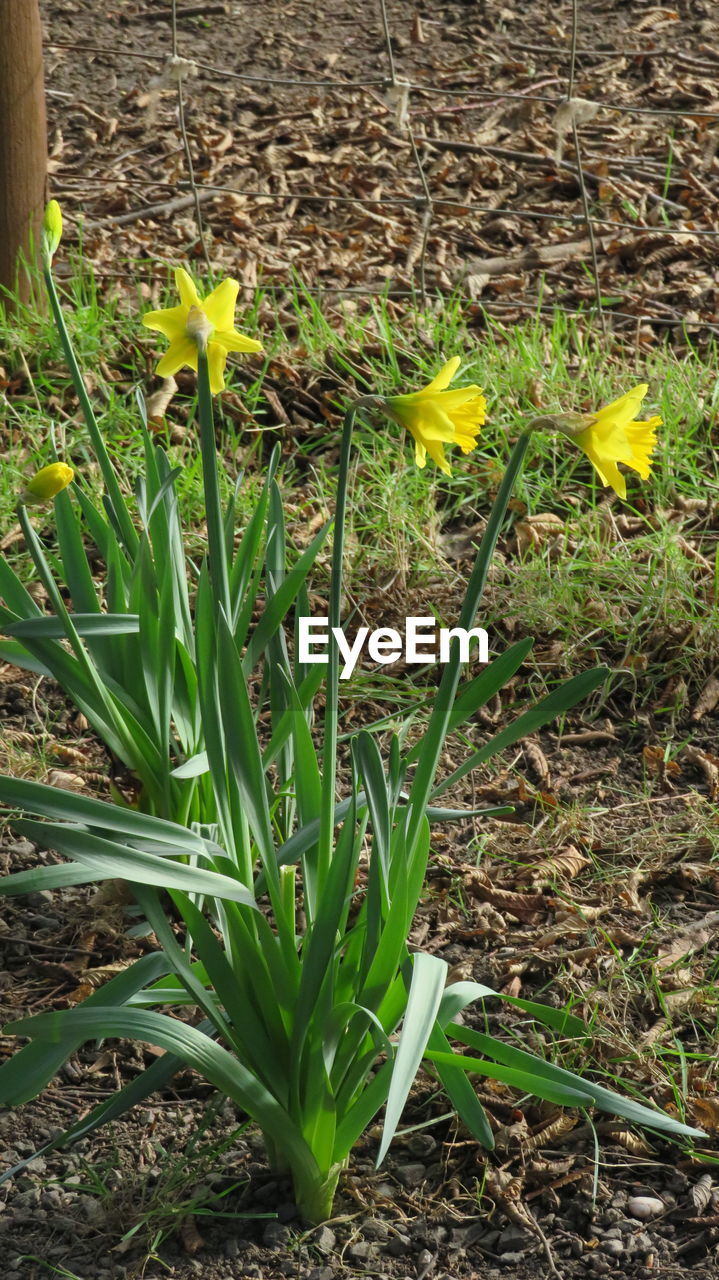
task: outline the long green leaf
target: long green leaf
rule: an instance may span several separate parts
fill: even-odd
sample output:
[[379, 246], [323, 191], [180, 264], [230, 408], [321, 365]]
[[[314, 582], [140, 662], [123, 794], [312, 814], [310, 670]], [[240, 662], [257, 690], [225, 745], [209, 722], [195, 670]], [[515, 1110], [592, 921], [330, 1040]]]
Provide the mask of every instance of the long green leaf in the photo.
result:
[[76, 828], [26, 819], [14, 821], [14, 828], [45, 847], [50, 847], [89, 868], [100, 872], [104, 878], [109, 870], [114, 877], [162, 888], [174, 888], [189, 892], [226, 898], [256, 909], [254, 895], [244, 885], [218, 872], [175, 862], [128, 846], [102, 839], [94, 834], [81, 831]]
[[[519, 1069], [523, 1074], [552, 1087], [575, 1089], [580, 1091], [599, 1108], [641, 1125], [676, 1134], [704, 1137], [703, 1131], [685, 1125], [665, 1113], [635, 1102], [513, 1046], [466, 1027], [450, 1023], [446, 1029], [448, 1035], [514, 1069]], [[537, 1087], [532, 1090], [539, 1096], [549, 1096], [541, 1093]], [[474, 1060], [467, 1058], [465, 1066]], [[491, 1076], [491, 1070], [482, 1072]]]
[[128, 838], [163, 843], [174, 847], [178, 852], [207, 855], [208, 843], [199, 835], [169, 820], [141, 813], [136, 810], [28, 780], [0, 775], [0, 803], [11, 809], [25, 810], [38, 815], [89, 826], [99, 832], [114, 831]]
[[[455, 638], [452, 642], [449, 662], [444, 669], [411, 788], [405, 823], [407, 849], [411, 854], [417, 839], [452, 716], [461, 670], [459, 643]], [[500, 533], [516, 478], [521, 469], [530, 436], [526, 433], [520, 436], [514, 447], [484, 532], [467, 588], [459, 619], [459, 626], [467, 630], [472, 627], [482, 596], [492, 556]]]
[[243, 661], [243, 669], [247, 675], [252, 671], [267, 647], [270, 639], [277, 630], [291, 608], [304, 581], [327, 537], [330, 526], [329, 523], [319, 532], [271, 597], [249, 641]]
[[[34, 1040], [20, 1049], [0, 1067], [0, 1106], [19, 1106], [36, 1097], [46, 1086], [77, 1046], [77, 1038], [72, 1036], [68, 1042], [53, 1046]], [[83, 1008], [97, 1005], [112, 1006], [124, 1004], [142, 988], [168, 972], [170, 967], [166, 956], [159, 951], [140, 958], [124, 971], [112, 978], [83, 1001]]]
[[[140, 619], [138, 614], [75, 613], [68, 615], [78, 635], [85, 637], [111, 636], [138, 633], [140, 629]], [[25, 619], [9, 625], [5, 629], [5, 634], [18, 638], [59, 639], [65, 637], [66, 629], [61, 620], [53, 616], [44, 616], [39, 618]]]
[[284, 1152], [300, 1176], [310, 1184], [319, 1179], [319, 1170], [310, 1150], [286, 1111], [257, 1079], [228, 1051], [193, 1026], [161, 1014], [140, 1009], [88, 1008], [80, 1007], [32, 1016], [7, 1025], [3, 1032], [37, 1038], [47, 1043], [61, 1043], [72, 1037], [81, 1042], [93, 1038], [122, 1037], [157, 1045], [180, 1058], [250, 1115]]
[[434, 787], [431, 793], [433, 799], [475, 768], [496, 754], [526, 737], [572, 708], [607, 679], [609, 672], [606, 667], [599, 667], [573, 677], [551, 692], [475, 752], [447, 777]]
[[418, 952], [413, 958], [412, 973], [406, 1011], [399, 1042], [392, 1066], [392, 1077], [389, 1089], [381, 1143], [377, 1158], [377, 1167], [382, 1163], [400, 1120], [403, 1109], [416, 1075], [434, 1026], [448, 970], [446, 962], [435, 956]]
[[533, 1073], [464, 1055], [426, 1050], [425, 1058], [438, 1066], [463, 1069], [508, 1084], [524, 1093], [539, 1097], [560, 1106], [586, 1106], [592, 1102], [591, 1094], [581, 1088], [581, 1081], [576, 1080], [573, 1087], [560, 1082], [552, 1081]]

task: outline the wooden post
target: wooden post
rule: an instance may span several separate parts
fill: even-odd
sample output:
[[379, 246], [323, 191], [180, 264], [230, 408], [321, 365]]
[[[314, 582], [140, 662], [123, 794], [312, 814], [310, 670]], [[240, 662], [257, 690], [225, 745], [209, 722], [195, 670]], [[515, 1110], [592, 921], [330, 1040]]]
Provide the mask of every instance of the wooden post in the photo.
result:
[[[31, 291], [31, 278], [21, 265], [22, 257], [32, 263], [38, 260], [43, 212], [46, 199], [47, 143], [41, 23], [38, 0], [0, 0], [0, 286], [11, 291], [21, 301], [28, 301]], [[0, 305], [12, 311], [12, 299], [0, 293]]]

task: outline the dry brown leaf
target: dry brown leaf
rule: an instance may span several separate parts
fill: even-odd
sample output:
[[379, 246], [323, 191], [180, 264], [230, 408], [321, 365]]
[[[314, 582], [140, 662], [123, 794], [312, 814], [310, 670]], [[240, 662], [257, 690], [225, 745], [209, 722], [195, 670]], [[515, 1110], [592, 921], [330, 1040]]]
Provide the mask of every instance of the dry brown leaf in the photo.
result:
[[700, 1177], [698, 1181], [690, 1190], [690, 1199], [697, 1214], [702, 1215], [709, 1206], [712, 1201], [713, 1197], [712, 1193], [713, 1189], [712, 1177], [709, 1173], [705, 1173]]
[[[713, 1098], [693, 1097], [689, 1100], [696, 1123], [702, 1128], [711, 1132], [719, 1131], [719, 1100]], [[695, 1201], [695, 1207], [699, 1208]]]
[[719, 703], [719, 680], [716, 676], [712, 675], [707, 681], [703, 687], [691, 715], [691, 720], [697, 722], [705, 715], [714, 710]]
[[493, 886], [486, 875], [477, 869], [470, 868], [465, 879], [465, 886], [469, 894], [483, 902], [487, 902], [496, 908], [513, 916], [526, 924], [536, 924], [544, 917], [551, 905], [551, 901], [540, 894], [519, 893]]
[[161, 423], [165, 416], [168, 407], [179, 386], [174, 377], [164, 378], [161, 387], [150, 395], [147, 399], [146, 405], [147, 417], [150, 422]]
[[531, 739], [525, 739], [523, 743], [524, 754], [535, 773], [541, 785], [547, 787], [551, 786], [550, 772], [548, 763], [543, 751], [536, 742]]
[[524, 1152], [535, 1151], [554, 1143], [562, 1138], [572, 1130], [578, 1124], [578, 1118], [566, 1113], [562, 1112], [539, 1129], [534, 1131], [523, 1143]]
[[598, 1133], [605, 1134], [635, 1156], [647, 1157], [653, 1155], [653, 1150], [644, 1137], [629, 1130], [615, 1129], [615, 1122], [603, 1122], [596, 1125]]
[[62, 770], [56, 769], [52, 769], [48, 771], [46, 780], [48, 785], [62, 789], [73, 791], [79, 791], [85, 789], [85, 779], [77, 774]]
[[535, 885], [559, 878], [573, 879], [583, 869], [591, 863], [590, 859], [583, 854], [573, 845], [569, 844], [565, 848], [546, 858], [536, 865], [523, 869], [522, 878], [530, 878]]
[[193, 1256], [204, 1247], [205, 1243], [197, 1228], [194, 1216], [189, 1216], [183, 1220], [180, 1230], [180, 1236], [185, 1252]]
[[659, 948], [656, 960], [657, 969], [661, 971], [672, 966], [696, 951], [708, 945], [715, 940], [717, 928], [719, 924], [719, 911], [713, 911], [706, 914], [702, 919], [691, 924], [665, 941]]
[[682, 761], [697, 766], [703, 772], [707, 782], [712, 800], [719, 799], [719, 758], [706, 752], [697, 746], [686, 746], [681, 754]]
[[518, 551], [521, 555], [529, 549], [538, 550], [546, 541], [557, 537], [565, 531], [565, 524], [559, 517], [552, 513], [539, 513], [533, 516], [529, 516], [515, 525], [515, 530]]

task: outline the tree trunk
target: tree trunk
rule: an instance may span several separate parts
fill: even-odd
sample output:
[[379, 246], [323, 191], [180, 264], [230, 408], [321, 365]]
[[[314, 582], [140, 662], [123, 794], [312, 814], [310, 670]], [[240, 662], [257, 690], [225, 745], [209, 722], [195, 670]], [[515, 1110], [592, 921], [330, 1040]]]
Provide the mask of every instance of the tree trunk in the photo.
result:
[[[32, 268], [37, 263], [43, 214], [46, 197], [47, 143], [41, 25], [38, 0], [0, 0], [0, 288], [8, 290], [20, 301], [28, 301], [31, 293]], [[13, 300], [0, 292], [0, 304], [12, 311]], [[31, 265], [29, 273], [24, 263]]]

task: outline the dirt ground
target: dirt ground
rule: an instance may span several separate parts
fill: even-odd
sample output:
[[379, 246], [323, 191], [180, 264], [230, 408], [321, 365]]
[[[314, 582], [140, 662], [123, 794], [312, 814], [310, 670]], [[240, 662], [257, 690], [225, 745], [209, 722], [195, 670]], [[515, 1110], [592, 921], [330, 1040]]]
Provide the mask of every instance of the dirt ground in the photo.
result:
[[[588, 724], [579, 715], [472, 776], [451, 798], [459, 804], [512, 803], [512, 820], [436, 829], [426, 898], [411, 941], [442, 956], [464, 975], [528, 998], [566, 1002], [593, 1027], [595, 1063], [667, 1109], [688, 1098], [688, 1119], [708, 1132], [698, 1156], [602, 1117], [563, 1116], [487, 1084], [481, 1095], [496, 1130], [497, 1152], [490, 1157], [469, 1140], [427, 1081], [413, 1094], [403, 1127], [437, 1121], [397, 1139], [383, 1168], [375, 1170], [376, 1129], [358, 1146], [329, 1225], [309, 1233], [297, 1220], [288, 1188], [270, 1179], [257, 1138], [227, 1106], [202, 1120], [212, 1094], [189, 1071], [129, 1118], [67, 1150], [42, 1155], [1, 1189], [0, 1238], [7, 1280], [160, 1278], [343, 1280], [362, 1275], [418, 1280], [625, 1276], [642, 1280], [719, 1277], [719, 1193], [714, 1186], [719, 1118], [716, 1076], [718, 869], [716, 711], [696, 698], [675, 714], [675, 738], [692, 749], [668, 768], [651, 707], [636, 716], [627, 704]], [[575, 308], [595, 298], [572, 131], [556, 112], [568, 88], [571, 6], [493, 1], [439, 5], [387, 3], [395, 76], [423, 85], [407, 101], [383, 82], [391, 75], [380, 6], [275, 4], [200, 4], [203, 15], [180, 17], [178, 53], [199, 65], [185, 69], [184, 98], [196, 181], [235, 188], [201, 201], [208, 253], [252, 291], [260, 280], [286, 293], [292, 274], [333, 298], [342, 289], [464, 288], [473, 301], [510, 319], [538, 301]], [[713, 5], [683, 3], [677, 8], [595, 1], [582, 5], [575, 96], [603, 104], [576, 117], [593, 210], [603, 304], [640, 344], [681, 337], [686, 320], [701, 341], [718, 321], [715, 225], [717, 21]], [[177, 111], [167, 0], [45, 0], [53, 188], [72, 222], [83, 215], [83, 246], [108, 290], [134, 293], [134, 279], [156, 280], [150, 259], [202, 258]], [[151, 943], [128, 935], [124, 902], [88, 888], [6, 901], [1, 922], [3, 1021], [68, 1003], [82, 981], [98, 980]], [[24, 1159], [153, 1060], [150, 1048], [115, 1042], [78, 1052], [42, 1098], [0, 1119], [0, 1161], [7, 1168]], [[0, 716], [7, 742], [30, 744], [49, 709], [48, 780], [106, 795], [113, 765], [58, 695], [24, 677], [0, 670]], [[50, 856], [6, 830], [0, 857], [14, 871]], [[511, 714], [512, 688], [472, 730], [479, 740]], [[426, 223], [415, 147], [433, 199]], [[619, 114], [617, 103], [683, 115]], [[264, 76], [337, 83], [267, 85]], [[287, 410], [303, 389], [278, 388]], [[492, 1025], [518, 1028], [518, 1021], [489, 1012]]]
[[717, 122], [719, 118], [717, 15], [713, 4], [683, 2], [668, 10], [645, 0], [581, 3], [572, 112], [566, 108], [571, 62], [571, 4], [509, 4], [491, 0], [430, 4], [387, 1], [391, 61], [378, 2], [359, 9], [347, 0], [325, 6], [303, 0], [263, 5], [261, 22], [245, 2], [204, 6], [206, 19], [178, 19], [178, 63], [173, 64], [167, 0], [116, 0], [101, 11], [89, 0], [46, 1], [48, 79], [51, 106], [52, 184], [68, 214], [84, 218], [84, 249], [120, 290], [134, 280], [147, 274], [147, 256], [183, 260], [202, 254], [189, 187], [187, 154], [178, 118], [177, 76], [181, 74], [185, 121], [209, 255], [217, 267], [230, 267], [250, 296], [258, 281], [284, 292], [292, 275], [321, 292], [451, 290], [460, 285], [469, 299], [506, 320], [558, 303], [572, 310], [594, 303], [593, 267], [573, 130], [576, 125], [585, 198], [591, 212], [602, 305], [641, 344], [717, 324], [716, 222]]

